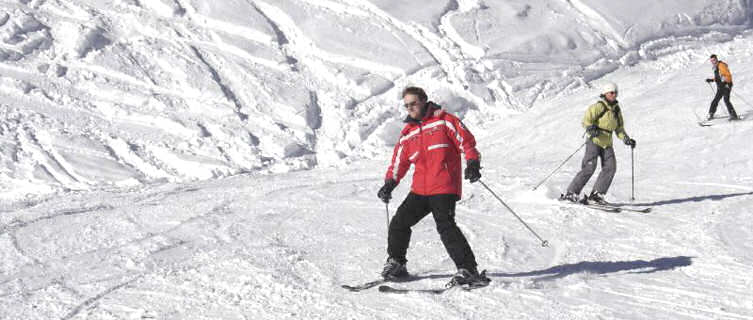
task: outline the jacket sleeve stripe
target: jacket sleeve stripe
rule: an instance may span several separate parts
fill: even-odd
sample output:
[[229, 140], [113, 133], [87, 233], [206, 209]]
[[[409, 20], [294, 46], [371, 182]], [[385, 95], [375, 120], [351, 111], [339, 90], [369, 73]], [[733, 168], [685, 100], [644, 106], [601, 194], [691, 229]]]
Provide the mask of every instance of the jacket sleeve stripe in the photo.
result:
[[458, 145], [461, 152], [464, 152], [464, 148], [463, 143], [464, 140], [462, 136], [460, 131], [456, 128], [452, 122], [445, 121], [446, 126], [453, 132]]
[[436, 144], [428, 147], [427, 149], [430, 150], [441, 148], [445, 148], [449, 147], [449, 144]]
[[454, 117], [448, 117], [447, 126], [454, 134], [456, 144], [460, 151], [464, 153], [466, 160], [473, 159], [479, 159], [480, 155], [475, 148], [476, 143], [475, 139], [471, 133], [464, 127], [458, 118]]
[[449, 123], [448, 126], [455, 134], [456, 139], [462, 146], [463, 140], [463, 138], [459, 130], [458, 131], [452, 123]]
[[400, 169], [401, 159], [403, 148], [402, 144], [400, 144], [393, 160], [392, 164], [388, 170], [392, 172], [392, 177], [395, 181], [399, 181], [399, 173]]
[[419, 133], [420, 129], [421, 128], [416, 128], [407, 134], [402, 137], [398, 142], [402, 144], [405, 140], [409, 139]]
[[411, 131], [400, 139], [400, 143], [402, 143], [406, 140], [418, 134], [421, 130], [425, 130], [433, 128], [437, 126], [441, 126], [443, 125], [448, 127], [455, 135], [457, 140], [462, 144], [462, 137], [455, 128], [452, 123], [444, 120], [432, 122], [415, 129]]

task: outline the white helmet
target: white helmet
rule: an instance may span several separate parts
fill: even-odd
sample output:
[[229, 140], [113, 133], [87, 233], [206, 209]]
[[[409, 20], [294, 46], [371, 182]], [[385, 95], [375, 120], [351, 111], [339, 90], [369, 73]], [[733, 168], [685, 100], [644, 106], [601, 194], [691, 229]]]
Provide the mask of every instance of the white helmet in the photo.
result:
[[609, 92], [613, 92], [617, 93], [618, 92], [618, 88], [616, 84], [612, 82], [606, 82], [602, 87], [601, 94], [605, 94]]

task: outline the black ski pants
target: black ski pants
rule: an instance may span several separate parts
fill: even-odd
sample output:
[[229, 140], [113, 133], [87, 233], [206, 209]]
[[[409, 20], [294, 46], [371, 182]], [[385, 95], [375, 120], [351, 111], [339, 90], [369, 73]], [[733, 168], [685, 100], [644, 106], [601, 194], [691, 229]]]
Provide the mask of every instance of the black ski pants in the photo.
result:
[[731, 88], [727, 87], [726, 85], [721, 84], [717, 86], [716, 94], [711, 103], [709, 111], [709, 115], [714, 115], [717, 109], [719, 101], [723, 98], [725, 104], [728, 112], [731, 117], [736, 117], [737, 115], [730, 101]]
[[477, 265], [474, 255], [467, 240], [454, 220], [457, 195], [449, 194], [422, 196], [411, 192], [399, 207], [389, 226], [387, 255], [403, 263], [407, 262], [406, 255], [412, 233], [411, 228], [431, 212], [435, 221], [437, 230], [440, 235], [441, 240], [447, 251], [457, 268], [475, 269]]

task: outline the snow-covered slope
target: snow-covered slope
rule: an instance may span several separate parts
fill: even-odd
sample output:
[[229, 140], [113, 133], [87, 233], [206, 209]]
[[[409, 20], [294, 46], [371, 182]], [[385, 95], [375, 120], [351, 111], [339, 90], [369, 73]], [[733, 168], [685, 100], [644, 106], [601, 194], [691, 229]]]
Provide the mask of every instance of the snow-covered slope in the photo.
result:
[[[682, 51], [609, 74], [606, 79], [618, 82], [627, 129], [636, 140], [636, 206], [653, 206], [653, 213], [614, 213], [559, 206], [555, 198], [577, 171], [580, 154], [535, 192], [530, 189], [582, 142], [578, 125], [585, 107], [595, 99], [595, 90], [584, 88], [545, 102], [533, 110], [485, 129], [476, 127], [483, 156], [483, 178], [551, 247], [542, 249], [538, 241], [481, 186], [467, 184], [455, 217], [493, 281], [488, 287], [469, 292], [454, 290], [437, 296], [421, 294], [389, 295], [373, 289], [354, 294], [339, 287], [375, 279], [385, 258], [386, 226], [385, 206], [376, 198], [388, 156], [372, 161], [360, 161], [341, 168], [324, 168], [271, 175], [243, 175], [194, 183], [154, 185], [132, 190], [84, 192], [20, 203], [0, 213], [0, 307], [4, 319], [546, 319], [753, 319], [753, 303], [748, 294], [753, 283], [753, 220], [749, 219], [753, 201], [753, 149], [749, 147], [753, 126], [753, 107], [740, 100], [751, 95], [750, 75], [753, 70], [753, 35], [747, 34], [735, 40], [697, 50]], [[707, 49], [729, 58], [740, 85], [733, 100], [747, 120], [704, 128], [697, 125], [694, 112], [703, 113], [711, 93], [702, 80], [709, 72], [704, 63]], [[455, 270], [439, 240], [432, 218], [427, 218], [415, 226], [407, 266], [420, 280], [397, 285], [412, 288], [441, 288]], [[630, 204], [630, 149], [617, 143], [618, 172], [608, 199]], [[398, 202], [409, 190], [406, 182], [393, 193]], [[396, 201], [387, 208], [394, 213]]]
[[[0, 0], [0, 189], [0, 319], [753, 319], [753, 266], [753, 153], [749, 138], [753, 133], [753, 38], [750, 1], [504, 1], [270, 1]], [[485, 182], [552, 246], [545, 248], [480, 185], [466, 183], [456, 218], [493, 283], [472, 293], [455, 290], [439, 295], [386, 295], [374, 289], [352, 294], [339, 286], [376, 279], [385, 259], [386, 209], [376, 195], [404, 114], [398, 106], [400, 88], [408, 84], [424, 85], [435, 99], [460, 116], [478, 138]], [[555, 199], [579, 168], [580, 152], [538, 190], [530, 190], [582, 143], [581, 116], [604, 80], [618, 82], [627, 131], [638, 141], [635, 155], [635, 206], [653, 208], [653, 213], [611, 213], [559, 206]], [[414, 228], [407, 268], [421, 279], [398, 285], [413, 288], [440, 288], [455, 271], [429, 217]], [[710, 75], [709, 53], [716, 53], [731, 66], [735, 81], [732, 101], [745, 120], [702, 128], [695, 123], [704, 115], [713, 91], [702, 80]], [[631, 203], [631, 152], [617, 141], [618, 172], [608, 196], [614, 202]], [[409, 189], [408, 179], [396, 189], [387, 211], [392, 214]]]
[[212, 178], [247, 172], [278, 172], [347, 163], [356, 159], [373, 157], [393, 140], [398, 123], [397, 95], [406, 84], [426, 86], [434, 99], [467, 118], [469, 124], [483, 125], [534, 106], [540, 99], [567, 93], [619, 67], [685, 49], [679, 42], [727, 41], [749, 28], [753, 9], [748, 1], [635, 1], [619, 3], [604, 0], [554, 1], [543, 0], [496, 2], [468, 0], [432, 1], [300, 0], [258, 1], [153, 0], [19, 1], [0, 1], [0, 104], [0, 188], [3, 198], [17, 199], [28, 194], [142, 185], [162, 181], [183, 181]]

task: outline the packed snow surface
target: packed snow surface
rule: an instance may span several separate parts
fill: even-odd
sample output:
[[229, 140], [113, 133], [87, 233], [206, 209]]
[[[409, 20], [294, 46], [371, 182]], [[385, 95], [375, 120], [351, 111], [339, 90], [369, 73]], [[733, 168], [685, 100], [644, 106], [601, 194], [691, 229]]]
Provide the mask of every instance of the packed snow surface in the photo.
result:
[[[0, 319], [736, 319], [753, 319], [753, 218], [753, 104], [753, 4], [745, 0], [681, 1], [532, 0], [528, 1], [246, 0], [0, 0]], [[393, 192], [394, 200], [386, 208], [376, 197], [404, 116], [399, 94], [406, 85], [422, 85], [433, 100], [460, 117], [477, 138], [482, 158], [482, 179], [551, 246], [546, 248], [481, 185], [467, 183], [455, 217], [493, 283], [475, 291], [450, 290], [441, 295], [389, 295], [372, 289], [352, 294], [339, 286], [375, 280], [386, 257], [386, 222], [409, 190], [410, 176]], [[531, 189], [582, 144], [581, 116], [606, 81], [616, 81], [628, 133], [639, 142], [634, 152], [615, 140], [618, 170], [607, 200], [654, 211], [611, 213], [561, 205], [555, 200], [580, 168], [580, 151], [536, 191]], [[429, 217], [414, 227], [407, 268], [420, 279], [394, 286], [413, 288], [441, 288], [455, 271]], [[715, 120], [711, 127], [699, 127], [715, 89], [702, 81], [711, 76], [710, 53], [729, 63], [735, 83], [731, 100], [744, 121]], [[727, 116], [722, 103], [716, 116]]]

